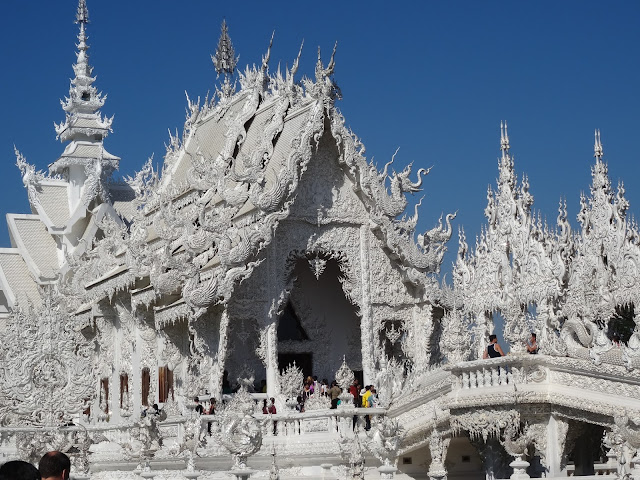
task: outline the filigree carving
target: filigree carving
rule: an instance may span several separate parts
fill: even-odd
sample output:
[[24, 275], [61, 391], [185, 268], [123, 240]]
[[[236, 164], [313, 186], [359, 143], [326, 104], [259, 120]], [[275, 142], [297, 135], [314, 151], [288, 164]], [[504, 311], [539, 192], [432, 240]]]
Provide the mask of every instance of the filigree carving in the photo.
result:
[[42, 307], [37, 311], [31, 305], [14, 307], [9, 319], [4, 339], [4, 348], [0, 351], [2, 379], [0, 390], [5, 400], [0, 407], [1, 422], [6, 425], [19, 424], [53, 426], [62, 424], [85, 409], [95, 394], [95, 381], [92, 375], [93, 361], [91, 344], [76, 328], [71, 318], [65, 310], [64, 302], [52, 287], [46, 287], [41, 291]]
[[255, 404], [246, 390], [242, 389], [234, 395], [220, 415], [219, 426], [219, 431], [215, 432], [216, 440], [230, 452], [234, 459], [233, 470], [242, 470], [247, 468], [246, 462], [248, 457], [256, 453], [262, 445], [262, 430], [257, 420], [252, 417]]
[[469, 345], [471, 344], [471, 331], [469, 323], [461, 310], [455, 309], [446, 313], [443, 319], [443, 333], [440, 341], [440, 345], [442, 352], [450, 363], [454, 364], [459, 362], [468, 360], [470, 353]]
[[368, 434], [368, 440], [364, 447], [384, 465], [389, 466], [394, 465], [403, 439], [404, 431], [396, 419], [391, 419], [387, 417], [376, 417], [372, 422], [371, 430]]

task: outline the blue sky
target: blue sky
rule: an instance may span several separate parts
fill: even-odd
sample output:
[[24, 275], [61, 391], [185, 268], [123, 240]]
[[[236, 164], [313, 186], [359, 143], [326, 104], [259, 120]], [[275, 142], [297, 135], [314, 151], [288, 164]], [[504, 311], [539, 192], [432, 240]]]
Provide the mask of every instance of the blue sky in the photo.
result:
[[[304, 38], [300, 74], [312, 75], [318, 45], [327, 59], [334, 42], [338, 41], [335, 78], [345, 97], [338, 104], [349, 125], [364, 142], [368, 155], [381, 165], [400, 147], [396, 165], [434, 166], [424, 185], [420, 230], [431, 229], [442, 212], [459, 211], [443, 270], [449, 273], [457, 248], [457, 226], [464, 225], [470, 245], [483, 224], [487, 185], [496, 183], [500, 120], [507, 120], [518, 175], [528, 174], [536, 209], [554, 224], [559, 197], [567, 197], [570, 218], [575, 226], [580, 191], [588, 191], [593, 153], [593, 129], [599, 127], [613, 183], [624, 179], [632, 214], [640, 211], [640, 189], [638, 133], [640, 126], [640, 64], [637, 59], [640, 42], [640, 2], [551, 1], [525, 2], [355, 2], [267, 4], [263, 2], [233, 2], [146, 0], [88, 0], [90, 57], [98, 88], [109, 95], [102, 113], [115, 116], [112, 135], [104, 141], [108, 151], [121, 157], [121, 174], [132, 174], [152, 154], [161, 162], [168, 129], [181, 131], [185, 113], [185, 90], [193, 98], [214, 90], [215, 73], [209, 57], [215, 51], [222, 17], [226, 18], [241, 66], [259, 62], [275, 29], [271, 66], [291, 64]], [[0, 56], [3, 74], [0, 81], [0, 211], [28, 213], [27, 199], [13, 155], [13, 144], [35, 165], [44, 170], [64, 149], [56, 140], [52, 124], [65, 118], [58, 102], [67, 92], [75, 55], [75, 0], [4, 3], [0, 22]], [[1, 222], [0, 247], [9, 245], [5, 222]]]

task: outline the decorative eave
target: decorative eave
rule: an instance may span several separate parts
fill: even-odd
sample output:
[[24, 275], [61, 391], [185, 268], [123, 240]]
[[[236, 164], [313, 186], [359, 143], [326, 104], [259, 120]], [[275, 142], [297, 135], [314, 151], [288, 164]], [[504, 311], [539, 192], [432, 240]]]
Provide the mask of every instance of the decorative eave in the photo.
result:
[[60, 158], [48, 166], [51, 174], [62, 174], [67, 169], [72, 166], [92, 166], [96, 160], [100, 163], [102, 170], [111, 173], [119, 168], [120, 157], [111, 154], [106, 150], [101, 142], [96, 142], [75, 140], [68, 144]]
[[174, 324], [179, 321], [189, 318], [191, 314], [191, 308], [185, 303], [184, 299], [180, 299], [171, 304], [153, 308], [154, 312], [155, 326], [158, 331], [168, 325]]
[[85, 285], [86, 293], [86, 299], [94, 301], [99, 301], [105, 298], [111, 299], [118, 291], [125, 291], [130, 288], [135, 284], [137, 277], [131, 272], [127, 266], [124, 265], [116, 267], [99, 278]]
[[98, 137], [102, 139], [113, 131], [111, 127], [114, 117], [103, 117], [98, 114], [93, 114], [75, 113], [73, 114], [68, 114], [64, 123], [54, 125], [57, 136], [61, 142], [69, 141], [79, 137], [89, 138]]

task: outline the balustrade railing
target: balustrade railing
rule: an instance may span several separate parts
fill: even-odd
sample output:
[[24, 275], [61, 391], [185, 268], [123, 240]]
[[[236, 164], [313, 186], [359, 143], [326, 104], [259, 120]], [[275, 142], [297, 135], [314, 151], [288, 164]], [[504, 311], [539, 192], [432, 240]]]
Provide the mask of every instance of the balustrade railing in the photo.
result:
[[[386, 415], [386, 408], [357, 408], [349, 407], [342, 409], [326, 409], [303, 412], [288, 411], [276, 414], [266, 414], [256, 413], [252, 416], [261, 423], [264, 438], [275, 437], [279, 438], [298, 437], [313, 434], [318, 439], [317, 435], [327, 435], [331, 438], [353, 435], [354, 429], [354, 420], [363, 428], [365, 423], [364, 419], [368, 414], [372, 421], [376, 417]], [[54, 427], [25, 426], [21, 427], [0, 427], [0, 457], [11, 458], [18, 456], [18, 439], [25, 436], [33, 439], [35, 445], [46, 437], [85, 434], [92, 438], [120, 445], [129, 445], [136, 442], [136, 432], [140, 424], [131, 422], [119, 424], [75, 425]], [[189, 419], [188, 415], [171, 417], [163, 421], [156, 422], [158, 439], [165, 447], [179, 444], [184, 436], [185, 422]], [[208, 431], [208, 423], [217, 423], [220, 419], [220, 415], [200, 415], [201, 428], [200, 435], [204, 438]]]
[[[254, 418], [260, 421], [263, 426], [263, 436], [268, 437], [278, 436], [287, 437], [323, 433], [347, 435], [352, 433], [354, 429], [353, 420], [357, 421], [359, 426], [364, 427], [364, 419], [367, 415], [371, 417], [372, 422], [374, 417], [386, 415], [386, 408], [346, 408], [344, 409], [326, 409], [303, 412], [290, 411], [274, 414], [254, 414]], [[209, 422], [215, 422], [219, 420], [218, 415], [202, 415], [201, 420], [204, 430]]]
[[[622, 394], [632, 398], [636, 398], [635, 390], [640, 384], [640, 376], [631, 374], [622, 366], [607, 366], [606, 379], [602, 377], [602, 369], [588, 360], [543, 355], [515, 354], [497, 358], [477, 360], [444, 366], [443, 369], [448, 371], [455, 377], [451, 387], [454, 394], [466, 396], [473, 395], [473, 391], [491, 388], [509, 388], [513, 389], [518, 385], [525, 385], [529, 386], [558, 384], [570, 387], [578, 385], [582, 388], [593, 388], [604, 393], [615, 390], [613, 384], [628, 385]], [[612, 386], [607, 390], [600, 386], [606, 381]], [[587, 378], [592, 378], [591, 383]]]
[[541, 355], [508, 355], [500, 358], [477, 360], [446, 366], [445, 369], [450, 371], [456, 378], [452, 390], [468, 390], [512, 386], [516, 384], [547, 383], [549, 370], [554, 368], [551, 364], [554, 359]]
[[579, 476], [582, 478], [592, 478], [592, 477], [600, 479], [609, 478], [617, 478], [618, 465], [611, 463], [594, 463], [594, 475], [585, 477], [584, 475], [575, 475], [575, 465], [567, 465], [567, 476], [570, 477]]

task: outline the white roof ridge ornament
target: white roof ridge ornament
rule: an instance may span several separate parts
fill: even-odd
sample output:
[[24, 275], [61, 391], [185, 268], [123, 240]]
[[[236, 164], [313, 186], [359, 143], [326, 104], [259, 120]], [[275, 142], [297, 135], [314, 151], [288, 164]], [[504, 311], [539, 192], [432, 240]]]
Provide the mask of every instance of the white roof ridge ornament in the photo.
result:
[[81, 24], [85, 24], [89, 23], [89, 19], [88, 10], [86, 3], [86, 0], [79, 0], [76, 17], [76, 22], [74, 23]]
[[223, 98], [229, 98], [233, 92], [234, 88], [231, 82], [231, 78], [235, 72], [239, 56], [236, 56], [234, 48], [228, 32], [228, 27], [224, 18], [221, 25], [221, 32], [215, 54], [211, 56], [212, 61], [217, 74], [217, 79], [222, 74], [224, 77], [220, 93]]
[[270, 40], [268, 48], [266, 54], [262, 58], [262, 67], [263, 73], [267, 74], [266, 73], [268, 69], [268, 64], [270, 60], [271, 55], [271, 51], [275, 34], [275, 30], [273, 30]]
[[506, 121], [501, 121], [500, 123], [501, 145], [501, 149], [503, 158], [508, 155], [510, 147], [508, 135], [508, 129]]
[[595, 129], [594, 132], [595, 141], [594, 142], [594, 157], [599, 161], [601, 161], [603, 156], [603, 147], [601, 141], [600, 129]]

